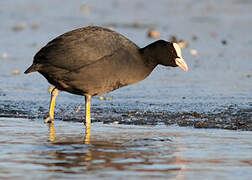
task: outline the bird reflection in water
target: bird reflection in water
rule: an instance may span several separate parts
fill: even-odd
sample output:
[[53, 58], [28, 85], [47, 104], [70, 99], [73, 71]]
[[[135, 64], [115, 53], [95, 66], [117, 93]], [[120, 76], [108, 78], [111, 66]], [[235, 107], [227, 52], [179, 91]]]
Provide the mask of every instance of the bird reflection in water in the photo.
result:
[[[85, 134], [83, 140], [83, 144], [89, 145], [90, 144], [91, 132], [91, 125], [92, 124], [89, 123], [85, 124]], [[52, 143], [57, 143], [56, 138], [56, 134], [54, 124], [54, 122], [48, 124], [49, 130], [49, 138]], [[84, 162], [85, 161], [89, 162], [88, 161], [92, 160], [92, 153], [93, 152], [89, 151], [85, 154]], [[72, 143], [74, 143], [73, 141]], [[67, 142], [66, 144], [68, 144]]]
[[[85, 126], [85, 130], [84, 141], [83, 140], [84, 144], [90, 144], [91, 132], [91, 124], [89, 123], [88, 122]], [[55, 142], [56, 138], [56, 134], [54, 124], [54, 122], [48, 124], [49, 132], [49, 138], [51, 142]]]
[[51, 142], [54, 142], [56, 137], [55, 138], [55, 133], [54, 122], [48, 124], [49, 130], [49, 136], [50, 134], [49, 138]]
[[[136, 133], [132, 140], [133, 135], [128, 138], [130, 139], [119, 141], [115, 139], [105, 138], [96, 139], [97, 135], [93, 137], [91, 142], [91, 128], [90, 124], [86, 124], [85, 134], [82, 141], [78, 141], [79, 137], [74, 137], [75, 135], [70, 136], [74, 139], [69, 139], [70, 137], [64, 137], [59, 134], [57, 139], [53, 122], [48, 125], [49, 129], [49, 138], [52, 144], [49, 151], [42, 153], [41, 155], [46, 157], [48, 161], [45, 165], [48, 167], [48, 171], [68, 173], [76, 174], [80, 173], [81, 174], [89, 172], [97, 172], [97, 170], [108, 171], [112, 169], [117, 170], [119, 174], [122, 171], [136, 172], [145, 172], [147, 177], [155, 172], [157, 176], [164, 177], [164, 176], [171, 177], [181, 180], [184, 180], [184, 171], [186, 170], [185, 163], [183, 159], [183, 150], [185, 147], [178, 145], [174, 147], [174, 143], [169, 143], [169, 138], [159, 141], [155, 138], [141, 138], [147, 136], [146, 132]], [[164, 147], [157, 147], [156, 144], [162, 145]], [[69, 140], [65, 140], [61, 138], [66, 138]], [[176, 136], [169, 134], [172, 136]], [[124, 135], [120, 134], [125, 137]]]

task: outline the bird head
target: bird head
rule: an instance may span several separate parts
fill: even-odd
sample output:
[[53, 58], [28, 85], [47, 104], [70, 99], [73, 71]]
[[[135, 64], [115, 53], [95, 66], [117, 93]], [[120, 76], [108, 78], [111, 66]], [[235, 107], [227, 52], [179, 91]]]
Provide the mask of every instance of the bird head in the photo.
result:
[[159, 40], [149, 45], [142, 49], [144, 53], [145, 54], [158, 64], [160, 64], [166, 66], [179, 67], [185, 71], [188, 71], [188, 67], [186, 63], [182, 57], [181, 53], [181, 49], [177, 43], [174, 43], [168, 42], [164, 40]]
[[164, 65], [165, 66], [180, 67], [182, 70], [187, 71], [188, 71], [188, 67], [186, 63], [181, 54], [181, 49], [177, 43], [173, 43], [162, 40], [158, 40], [160, 41], [155, 42], [156, 46], [156, 53], [158, 64]]

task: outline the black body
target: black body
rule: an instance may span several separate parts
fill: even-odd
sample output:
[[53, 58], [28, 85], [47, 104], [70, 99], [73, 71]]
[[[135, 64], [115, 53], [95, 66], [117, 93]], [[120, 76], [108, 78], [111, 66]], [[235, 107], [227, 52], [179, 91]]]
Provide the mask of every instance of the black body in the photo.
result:
[[161, 40], [155, 42], [149, 45], [144, 48], [140, 48], [135, 44], [123, 36], [111, 30], [105, 28], [93, 26], [87, 26], [89, 27], [80, 28], [66, 33], [52, 40], [35, 55], [33, 63], [25, 72], [26, 73], [37, 71], [43, 75], [49, 82], [60, 90], [66, 91], [74, 94], [83, 95], [91, 95], [91, 96], [104, 94], [124, 86], [138, 82], [146, 78], [158, 64], [169, 66], [177, 66], [175, 63], [176, 54], [171, 43]]

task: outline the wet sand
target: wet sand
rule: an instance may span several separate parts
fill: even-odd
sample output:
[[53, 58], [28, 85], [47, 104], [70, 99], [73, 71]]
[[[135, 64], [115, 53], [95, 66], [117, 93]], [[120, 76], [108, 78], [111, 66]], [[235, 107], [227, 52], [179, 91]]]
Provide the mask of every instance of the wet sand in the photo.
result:
[[[195, 179], [207, 176], [211, 179], [251, 179], [251, 150], [252, 110], [252, 68], [251, 64], [252, 50], [251, 28], [252, 24], [252, 4], [248, 1], [232, 0], [201, 2], [193, 0], [176, 2], [162, 0], [158, 2], [144, 0], [130, 1], [68, 1], [64, 0], [40, 1], [21, 0], [12, 2], [6, 1], [1, 2], [0, 11], [1, 23], [0, 38], [0, 116], [2, 129], [0, 133], [1, 140], [0, 145], [1, 150], [0, 177], [17, 179], [21, 177], [31, 178], [41, 174], [40, 180], [44, 177], [78, 178], [82, 177], [98, 179], [120, 178], [124, 174], [128, 174], [130, 179], [149, 178], [159, 178]], [[82, 122], [84, 118], [84, 97], [61, 92], [56, 103], [55, 125], [56, 142], [51, 142], [48, 127], [43, 122], [47, 115], [50, 97], [48, 90], [49, 84], [39, 73], [24, 75], [24, 70], [31, 64], [34, 54], [50, 40], [67, 31], [87, 25], [99, 25], [115, 29], [142, 47], [156, 40], [147, 36], [150, 29], [158, 30], [161, 39], [170, 40], [172, 36], [189, 43], [181, 52], [190, 69], [186, 73], [177, 68], [167, 68], [158, 66], [148, 78], [137, 84], [125, 87], [103, 96], [106, 100], [93, 99], [91, 108], [92, 118], [91, 143], [87, 146], [83, 140], [84, 132]], [[34, 173], [26, 174], [28, 168], [34, 169]], [[87, 154], [94, 154], [90, 160], [85, 160], [91, 157]]]
[[[138, 107], [136, 107], [132, 104], [114, 104], [113, 101], [109, 102], [102, 102], [92, 103], [92, 122], [102, 122], [105, 124], [115, 123], [119, 124], [136, 125], [167, 125], [190, 126], [196, 128], [214, 128], [218, 129], [241, 130], [252, 131], [252, 105], [241, 105], [233, 104], [235, 105], [224, 106], [209, 112], [195, 111], [177, 111], [161, 110], [156, 107], [157, 105], [138, 103]], [[0, 117], [11, 118], [22, 118], [42, 120], [48, 116], [48, 102], [45, 102], [37, 104], [29, 101], [20, 103], [8, 101], [4, 101], [0, 103]], [[78, 122], [84, 122], [85, 118], [84, 104], [78, 103], [80, 104], [73, 103], [69, 104], [61, 104], [56, 106], [55, 118], [58, 120]], [[168, 110], [169, 108], [173, 109], [179, 107], [182, 109], [178, 104], [170, 104], [166, 105]], [[98, 104], [106, 103], [107, 107], [104, 107], [104, 104], [100, 108]], [[189, 105], [193, 106], [197, 106], [197, 103]], [[209, 107], [211, 104], [207, 104]]]

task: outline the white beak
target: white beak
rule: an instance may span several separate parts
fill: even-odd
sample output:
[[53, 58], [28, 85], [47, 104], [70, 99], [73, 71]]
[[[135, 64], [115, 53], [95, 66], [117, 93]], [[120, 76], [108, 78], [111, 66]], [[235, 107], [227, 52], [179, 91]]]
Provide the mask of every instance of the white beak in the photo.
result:
[[182, 70], [187, 71], [188, 71], [188, 67], [185, 61], [183, 61], [185, 60], [181, 58], [177, 58], [175, 59], [176, 65], [178, 65]]
[[182, 57], [181, 53], [181, 49], [178, 44], [174, 43], [173, 44], [173, 45], [176, 51], [177, 55], [178, 57], [180, 57], [175, 59], [176, 65], [178, 65], [182, 70], [187, 71], [188, 71], [188, 67], [186, 63]]

